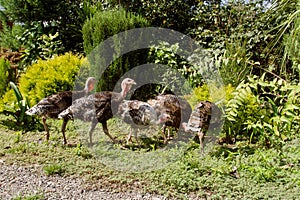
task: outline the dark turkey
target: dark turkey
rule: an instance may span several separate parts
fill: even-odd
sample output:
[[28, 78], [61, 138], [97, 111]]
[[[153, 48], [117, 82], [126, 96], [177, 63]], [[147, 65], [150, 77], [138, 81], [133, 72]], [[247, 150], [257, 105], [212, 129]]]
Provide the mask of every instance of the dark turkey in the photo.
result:
[[[66, 91], [53, 94], [43, 99], [38, 103], [34, 106], [28, 110], [26, 112], [27, 115], [33, 115], [42, 116], [42, 117], [44, 128], [46, 132], [46, 138], [48, 142], [50, 136], [48, 127], [46, 123], [47, 118], [50, 118], [57, 119], [59, 114], [60, 113], [67, 108], [72, 105], [72, 101], [73, 101], [84, 96], [88, 95], [89, 92], [94, 89], [94, 85], [96, 84], [96, 79], [93, 77], [89, 77], [86, 81], [85, 87], [83, 90], [77, 91]], [[65, 132], [66, 126], [68, 122], [68, 119], [64, 119], [61, 129], [63, 135], [64, 143], [64, 144], [68, 144], [65, 136]]]
[[134, 130], [134, 134], [135, 138], [138, 143], [139, 144], [137, 136], [137, 129], [141, 129], [146, 128], [150, 126], [155, 125], [162, 123], [164, 119], [163, 116], [157, 116], [157, 113], [153, 107], [149, 104], [145, 102], [136, 100], [124, 100], [119, 106], [118, 111], [118, 115], [123, 121], [131, 126], [131, 129], [129, 134], [127, 138], [127, 145], [131, 139], [132, 133], [132, 129]]
[[64, 111], [59, 114], [59, 118], [68, 119], [79, 119], [83, 121], [90, 121], [92, 122], [91, 126], [89, 130], [89, 141], [92, 145], [92, 133], [96, 126], [98, 122], [102, 124], [103, 130], [106, 135], [115, 143], [115, 139], [110, 135], [107, 126], [107, 120], [113, 117], [113, 111], [117, 111], [118, 107], [121, 102], [126, 96], [129, 90], [131, 89], [132, 85], [136, 84], [135, 81], [129, 78], [127, 78], [122, 81], [121, 85], [122, 91], [118, 93], [110, 91], [104, 91], [93, 94], [86, 97], [80, 98], [73, 102], [73, 104]]
[[219, 123], [220, 125], [221, 117], [221, 111], [217, 106], [217, 105], [211, 102], [207, 101], [200, 101], [195, 107], [190, 116], [188, 123], [183, 123], [183, 127], [186, 132], [194, 132], [198, 135], [200, 143], [201, 153], [205, 152], [204, 151], [204, 138], [207, 131], [210, 126], [218, 126]]
[[[167, 118], [164, 123], [163, 128], [164, 143], [166, 143], [169, 138], [170, 140], [170, 128], [174, 127], [177, 132], [181, 126], [182, 122], [187, 122], [192, 111], [192, 109], [188, 102], [184, 99], [175, 95], [169, 94], [165, 94], [163, 95], [159, 95], [154, 98], [156, 99], [152, 99], [148, 100], [148, 103], [155, 108], [158, 114], [158, 115], [167, 114]], [[165, 133], [167, 128], [168, 128], [168, 135], [167, 138]]]

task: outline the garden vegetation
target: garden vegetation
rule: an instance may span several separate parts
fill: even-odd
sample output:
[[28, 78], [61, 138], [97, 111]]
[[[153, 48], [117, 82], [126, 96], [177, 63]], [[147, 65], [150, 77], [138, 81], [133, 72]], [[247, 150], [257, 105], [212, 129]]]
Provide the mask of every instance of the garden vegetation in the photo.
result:
[[[2, 58], [0, 60], [0, 159], [5, 158], [7, 163], [28, 164], [40, 164], [47, 175], [74, 175], [87, 178], [88, 181], [104, 180], [108, 187], [115, 184], [128, 189], [152, 192], [183, 199], [189, 195], [201, 198], [224, 199], [297, 199], [300, 194], [300, 52], [300, 1], [296, 0], [206, 1], [172, 0], [168, 1], [146, 0], [116, 1], [112, 0], [104, 1], [80, 0], [73, 1], [25, 0], [0, 0], [0, 4], [3, 8], [0, 12], [0, 45]], [[120, 32], [140, 27], [160, 27], [172, 29], [185, 34], [194, 39], [212, 57], [211, 61], [217, 69], [216, 73], [222, 77], [225, 99], [223, 103], [224, 125], [213, 148], [203, 156], [199, 157], [199, 144], [191, 141], [185, 153], [173, 163], [160, 170], [144, 173], [130, 173], [115, 171], [101, 165], [89, 150], [81, 144], [75, 124], [71, 124], [67, 131], [71, 140], [79, 144], [74, 148], [66, 148], [59, 143], [59, 121], [53, 121], [51, 127], [54, 144], [36, 142], [41, 136], [41, 127], [35, 118], [28, 118], [23, 115], [25, 110], [45, 97], [57, 92], [83, 87], [85, 78], [96, 73], [93, 64], [87, 57], [104, 40]], [[217, 103], [219, 93], [214, 94], [210, 92], [198, 66], [193, 66], [177, 53], [184, 50], [177, 44], [171, 44], [161, 41], [159, 45], [135, 51], [115, 58], [100, 79], [97, 90], [112, 90], [116, 82], [129, 70], [141, 64], [153, 63], [166, 65], [178, 71], [188, 82], [192, 89], [185, 97], [193, 107], [198, 101], [207, 100]], [[147, 92], [154, 95], [163, 91], [168, 83], [163, 78], [159, 84], [150, 86]], [[109, 122], [112, 134], [118, 134], [125, 129], [116, 118]], [[16, 53], [14, 58], [6, 56], [7, 51]], [[119, 52], [117, 43], [113, 53]], [[134, 186], [134, 182], [140, 182], [142, 186]], [[147, 95], [144, 90], [137, 95]], [[166, 78], [173, 74], [164, 74]]]

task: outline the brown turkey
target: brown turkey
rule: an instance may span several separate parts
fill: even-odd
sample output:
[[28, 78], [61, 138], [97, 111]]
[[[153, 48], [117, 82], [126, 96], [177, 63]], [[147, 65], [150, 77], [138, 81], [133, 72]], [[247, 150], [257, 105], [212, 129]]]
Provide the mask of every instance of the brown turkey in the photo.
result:
[[158, 116], [157, 117], [157, 113], [153, 107], [149, 104], [145, 102], [137, 100], [125, 100], [119, 105], [118, 110], [118, 115], [123, 121], [131, 126], [130, 133], [128, 134], [127, 141], [127, 145], [131, 140], [132, 132], [132, 128], [133, 130], [135, 138], [139, 146], [140, 146], [140, 144], [137, 137], [137, 130], [146, 128], [150, 126], [155, 126], [159, 124], [164, 122], [165, 118], [164, 115]]
[[[86, 81], [85, 87], [83, 90], [75, 91], [65, 91], [54, 94], [51, 95], [43, 99], [34, 106], [28, 110], [26, 112], [27, 115], [33, 115], [42, 116], [42, 120], [44, 128], [46, 132], [46, 138], [48, 142], [50, 136], [48, 127], [46, 123], [47, 118], [50, 118], [57, 119], [59, 114], [60, 113], [67, 108], [72, 105], [72, 101], [73, 101], [84, 96], [88, 95], [91, 90], [93, 90], [96, 83], [96, 79], [93, 77], [89, 77]], [[65, 136], [65, 131], [67, 123], [68, 123], [68, 119], [64, 119], [63, 122], [61, 129], [63, 135], [64, 143], [64, 144], [68, 144]]]
[[89, 96], [78, 99], [73, 102], [73, 104], [64, 111], [59, 114], [59, 118], [66, 119], [79, 119], [83, 121], [91, 121], [92, 123], [89, 130], [89, 140], [90, 146], [92, 143], [92, 133], [96, 126], [98, 122], [102, 124], [103, 130], [106, 135], [115, 143], [116, 141], [109, 133], [107, 126], [107, 120], [113, 117], [113, 111], [117, 111], [118, 106], [121, 102], [126, 96], [131, 87], [136, 84], [135, 81], [129, 78], [125, 78], [120, 85], [122, 89], [120, 93], [109, 91], [104, 91], [89, 95]]
[[221, 120], [221, 111], [216, 104], [213, 103], [208, 101], [200, 101], [195, 107], [190, 116], [188, 123], [183, 123], [182, 125], [185, 131], [188, 132], [194, 132], [198, 134], [200, 145], [202, 155], [204, 152], [204, 138], [207, 131], [210, 126], [215, 127], [216, 127], [220, 124]]
[[[175, 128], [176, 132], [180, 129], [183, 122], [187, 122], [192, 111], [192, 109], [188, 102], [184, 99], [175, 95], [171, 94], [162, 94], [157, 96], [153, 99], [148, 100], [149, 104], [154, 107], [158, 115], [167, 114], [167, 117], [168, 116], [163, 125], [163, 131], [164, 143], [168, 143], [167, 142], [170, 138], [170, 128]], [[166, 129], [168, 129], [168, 135], [166, 138]]]

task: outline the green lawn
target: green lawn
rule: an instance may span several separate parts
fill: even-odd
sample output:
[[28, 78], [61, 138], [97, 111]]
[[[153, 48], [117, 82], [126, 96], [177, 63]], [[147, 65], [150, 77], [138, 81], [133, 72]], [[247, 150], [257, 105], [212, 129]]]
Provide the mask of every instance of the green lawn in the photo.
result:
[[[286, 142], [282, 149], [265, 149], [241, 142], [233, 146], [217, 145], [203, 156], [199, 156], [199, 145], [193, 142], [182, 148], [172, 148], [161, 151], [158, 142], [145, 146], [140, 151], [129, 149], [120, 149], [119, 145], [112, 146], [105, 136], [101, 148], [96, 147], [91, 149], [84, 145], [87, 129], [84, 123], [70, 122], [67, 131], [67, 138], [72, 147], [63, 147], [62, 142], [62, 136], [60, 130], [61, 121], [49, 120], [51, 134], [49, 143], [45, 142], [45, 131], [34, 131], [24, 133], [14, 126], [9, 117], [0, 114], [0, 160], [7, 164], [28, 165], [36, 165], [48, 175], [57, 174], [64, 176], [78, 176], [91, 183], [101, 183], [102, 187], [105, 185], [114, 191], [137, 190], [141, 192], [146, 191], [184, 199], [187, 194], [194, 196], [213, 199], [298, 199], [300, 195], [300, 143], [298, 139]], [[124, 139], [129, 129], [117, 120], [110, 120], [109, 127], [112, 135], [117, 135]], [[104, 135], [99, 124], [94, 133], [95, 139], [100, 135]], [[149, 164], [154, 164], [158, 165], [154, 167]], [[119, 164], [119, 168], [113, 167]]]

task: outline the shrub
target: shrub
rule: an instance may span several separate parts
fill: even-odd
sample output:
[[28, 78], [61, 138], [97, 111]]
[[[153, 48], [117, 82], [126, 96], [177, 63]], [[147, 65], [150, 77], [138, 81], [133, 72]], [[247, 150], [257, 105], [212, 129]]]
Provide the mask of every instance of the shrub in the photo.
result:
[[[33, 105], [39, 102], [43, 98], [57, 92], [76, 89], [78, 88], [83, 89], [88, 73], [88, 63], [81, 57], [67, 52], [65, 55], [55, 57], [55, 58], [47, 61], [41, 60], [31, 66], [29, 66], [25, 74], [21, 75], [19, 82], [19, 88], [15, 86], [11, 82], [12, 89], [8, 90], [0, 101], [0, 112], [11, 115], [17, 119], [17, 125], [26, 125], [33, 124], [29, 127], [24, 127], [21, 129], [34, 128], [36, 121], [35, 119], [23, 114], [30, 105]], [[76, 83], [74, 82], [76, 77]]]
[[267, 146], [274, 146], [286, 140], [291, 139], [299, 135], [300, 120], [299, 116], [300, 112], [299, 102], [300, 104], [300, 85], [294, 85], [283, 80], [275, 78], [274, 80], [270, 81], [264, 79], [265, 75], [259, 78], [255, 76], [251, 78], [248, 78], [248, 82], [242, 81], [233, 93], [233, 98], [226, 104], [226, 115], [225, 130], [227, 137], [243, 139], [249, 140], [249, 142], [258, 141], [264, 142], [263, 144]]
[[[6, 115], [10, 115], [14, 117], [16, 121], [16, 124], [10, 124], [14, 126], [11, 128], [16, 128], [19, 130], [26, 130], [24, 131], [31, 130], [39, 127], [37, 126], [36, 125], [36, 121], [34, 117], [26, 115], [25, 112], [30, 107], [28, 103], [28, 100], [23, 98], [22, 94], [20, 92], [18, 87], [12, 82], [10, 82], [11, 90], [10, 90], [5, 94], [3, 99], [0, 100], [0, 112]], [[12, 102], [9, 104], [5, 102], [7, 102]]]
[[[169, 77], [174, 77], [176, 78], [178, 74], [182, 75], [189, 83], [192, 87], [200, 86], [203, 82], [203, 78], [202, 77], [199, 69], [195, 69], [186, 59], [180, 56], [180, 54], [184, 56], [183, 52], [184, 50], [180, 47], [178, 43], [172, 45], [166, 42], [161, 42], [160, 44], [156, 46], [152, 46], [149, 52], [149, 56], [148, 59], [150, 63], [160, 64], [165, 65], [177, 71], [177, 74], [172, 74], [172, 71], [163, 72], [163, 80], [162, 78], [161, 84], [168, 85], [170, 80], [169, 81]], [[179, 81], [180, 82], [179, 80], [173, 80], [175, 83]], [[156, 70], [159, 70], [160, 66], [159, 67], [158, 65]]]
[[120, 10], [99, 11], [95, 13], [93, 17], [86, 21], [83, 28], [84, 50], [88, 54], [103, 41], [109, 37], [119, 33], [120, 32], [135, 28], [138, 28], [148, 26], [148, 21], [138, 15], [135, 15], [129, 12], [127, 12], [123, 9], [118, 9]]
[[9, 79], [9, 71], [10, 65], [9, 61], [8, 61], [3, 58], [1, 58], [0, 61], [0, 81], [1, 79], [0, 84], [0, 97], [4, 94], [8, 85]]
[[5, 20], [2, 20], [3, 30], [0, 31], [0, 46], [3, 47], [8, 48], [13, 50], [11, 51], [16, 51], [20, 49], [21, 47], [21, 43], [18, 39], [17, 36], [21, 35], [23, 31], [23, 29], [21, 25], [15, 24], [11, 26], [11, 27], [7, 25], [8, 24], [3, 21]]
[[73, 89], [75, 79], [83, 63], [83, 58], [79, 56], [70, 53], [66, 53], [65, 55], [55, 57], [54, 59], [44, 61], [40, 60], [35, 64], [32, 65], [27, 69], [26, 73], [21, 76], [19, 83], [20, 90], [23, 95], [28, 98], [30, 105], [34, 105], [43, 98], [57, 92], [69, 90]]
[[[193, 92], [188, 99], [189, 103], [192, 105], [196, 105], [197, 103], [198, 102], [207, 100], [213, 102], [217, 102], [221, 100], [226, 100], [222, 103], [225, 104], [233, 97], [232, 92], [234, 91], [234, 87], [231, 85], [230, 84], [220, 88], [219, 89], [215, 91], [210, 91], [213, 90], [209, 88], [207, 84], [203, 84], [202, 86], [197, 87], [193, 89]], [[224, 95], [225, 95], [225, 99], [224, 99]]]
[[295, 23], [292, 29], [289, 34], [285, 35], [284, 41], [285, 45], [285, 52], [287, 53], [288, 59], [290, 59], [292, 62], [292, 71], [291, 75], [294, 75], [290, 78], [295, 78], [299, 79], [296, 81], [300, 82], [300, 58], [299, 60], [300, 52], [300, 22], [299, 11], [300, 7], [299, 4], [299, 0], [298, 3], [298, 11], [297, 9], [298, 14], [296, 15], [291, 15], [291, 17], [293, 16], [295, 17], [294, 22]]
[[[140, 14], [150, 21], [153, 27], [161, 27], [170, 29], [178, 31], [187, 34], [190, 30], [190, 29], [194, 27], [194, 23], [191, 23], [191, 19], [194, 15], [194, 12], [198, 4], [198, 1], [188, 0], [174, 0], [170, 1], [152, 0], [143, 0], [135, 1], [125, 0], [120, 2], [125, 8], [129, 10]], [[119, 1], [114, 1], [117, 2]]]
[[57, 55], [64, 51], [61, 41], [59, 40], [59, 36], [58, 31], [54, 34], [49, 33], [48, 35], [43, 33], [43, 29], [41, 25], [41, 23], [35, 22], [37, 23], [33, 23], [31, 28], [27, 29], [25, 29], [22, 35], [18, 36], [19, 42], [20, 40], [25, 47], [22, 57], [22, 62], [26, 64], [32, 64], [36, 62], [40, 59], [44, 59], [44, 60], [48, 59], [53, 58], [53, 56]]
[[105, 49], [96, 49], [100, 52], [91, 54], [92, 51], [102, 42], [108, 38], [114, 35], [119, 33], [130, 29], [143, 27], [148, 26], [148, 22], [143, 18], [130, 12], [126, 12], [123, 8], [118, 10], [100, 11], [95, 13], [93, 17], [86, 21], [83, 27], [84, 50], [87, 55], [88, 53], [93, 73], [98, 75], [102, 73], [99, 72], [99, 66], [106, 67], [105, 65], [110, 63], [103, 64], [103, 61], [109, 57], [113, 58], [114, 62], [105, 70], [105, 75], [102, 76], [99, 82], [99, 86], [100, 90], [113, 90], [114, 84], [111, 83], [116, 83], [123, 74], [133, 67], [142, 64], [140, 63], [145, 63], [146, 59], [147, 53], [144, 53], [144, 50], [138, 50], [138, 52], [131, 52], [125, 55], [121, 55], [122, 57], [117, 58], [117, 53], [121, 50], [117, 48], [121, 46], [118, 41], [114, 40], [114, 44], [111, 44], [114, 49], [108, 52], [107, 51], [108, 55], [100, 55], [107, 50]]

